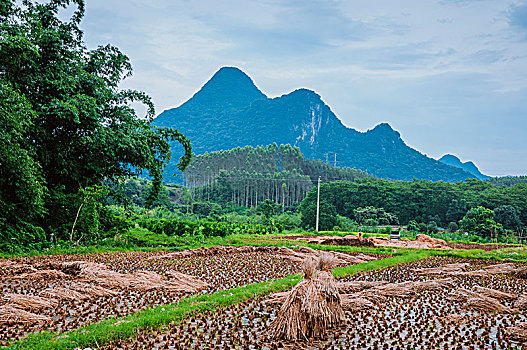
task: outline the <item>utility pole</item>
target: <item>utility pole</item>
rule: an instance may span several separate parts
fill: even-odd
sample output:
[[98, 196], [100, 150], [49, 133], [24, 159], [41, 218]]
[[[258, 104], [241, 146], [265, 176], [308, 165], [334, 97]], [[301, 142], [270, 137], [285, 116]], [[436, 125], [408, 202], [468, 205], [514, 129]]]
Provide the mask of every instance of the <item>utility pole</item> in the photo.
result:
[[319, 219], [320, 207], [319, 209], [320, 203], [320, 186], [321, 178], [319, 175], [318, 182], [317, 199], [316, 218], [316, 225], [315, 229], [317, 233], [319, 230]]
[[335, 152], [334, 159], [334, 167], [336, 167], [337, 161], [337, 155]]
[[328, 164], [328, 154], [330, 153], [326, 153], [326, 164]]

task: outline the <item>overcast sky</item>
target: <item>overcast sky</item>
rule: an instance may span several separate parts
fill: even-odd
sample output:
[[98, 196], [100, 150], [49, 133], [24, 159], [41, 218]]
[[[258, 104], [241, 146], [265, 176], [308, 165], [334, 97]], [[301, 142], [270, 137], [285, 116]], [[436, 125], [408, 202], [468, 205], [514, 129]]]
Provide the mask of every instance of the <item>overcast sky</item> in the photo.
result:
[[134, 67], [134, 77], [123, 83], [123, 87], [143, 90], [152, 96], [158, 113], [186, 102], [221, 66], [237, 66], [247, 73], [261, 90], [270, 97], [279, 96], [301, 87], [315, 90], [347, 126], [363, 131], [385, 121], [400, 132], [407, 144], [434, 158], [450, 153], [475, 162], [484, 173], [491, 175], [527, 175], [527, 0], [352, 0], [231, 1], [211, 0], [86, 0], [86, 16], [82, 23], [88, 48], [111, 42], [129, 56]]

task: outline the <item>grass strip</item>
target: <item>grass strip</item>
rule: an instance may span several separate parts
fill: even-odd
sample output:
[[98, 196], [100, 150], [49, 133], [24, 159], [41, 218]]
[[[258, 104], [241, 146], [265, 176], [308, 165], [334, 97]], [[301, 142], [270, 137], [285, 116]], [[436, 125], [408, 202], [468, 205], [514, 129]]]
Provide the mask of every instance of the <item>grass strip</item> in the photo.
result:
[[[181, 321], [193, 313], [209, 310], [213, 310], [242, 302], [255, 297], [290, 289], [303, 278], [297, 274], [277, 280], [252, 284], [228, 290], [185, 298], [177, 303], [154, 307], [119, 319], [109, 319], [92, 324], [74, 331], [63, 333], [45, 331], [40, 333], [34, 333], [3, 348], [15, 350], [25, 349], [40, 350], [56, 350], [92, 347], [99, 347], [113, 340], [132, 338], [139, 330], [148, 329], [158, 329], [173, 322]], [[333, 272], [336, 277], [344, 277], [364, 271], [369, 271], [416, 260], [428, 257], [430, 254], [422, 251], [379, 260], [371, 261], [355, 265], [334, 269]]]

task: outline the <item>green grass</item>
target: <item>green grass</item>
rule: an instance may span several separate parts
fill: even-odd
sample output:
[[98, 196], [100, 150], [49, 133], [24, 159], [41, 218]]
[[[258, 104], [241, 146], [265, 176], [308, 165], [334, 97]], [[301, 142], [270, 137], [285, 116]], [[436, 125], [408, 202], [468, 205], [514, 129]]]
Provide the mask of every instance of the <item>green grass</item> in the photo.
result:
[[[45, 332], [31, 334], [26, 338], [13, 343], [3, 349], [59, 350], [92, 347], [99, 347], [115, 339], [126, 339], [134, 336], [138, 330], [147, 329], [159, 329], [173, 322], [179, 322], [192, 314], [208, 310], [213, 310], [242, 302], [248, 299], [290, 289], [302, 279], [300, 275], [291, 275], [285, 278], [273, 281], [251, 284], [246, 286], [218, 292], [208, 295], [202, 295], [186, 298], [177, 303], [157, 307], [145, 310], [121, 319], [109, 319], [67, 333]], [[339, 278], [370, 270], [378, 269], [427, 257], [430, 254], [419, 252], [412, 253], [346, 267], [334, 269], [333, 274]]]

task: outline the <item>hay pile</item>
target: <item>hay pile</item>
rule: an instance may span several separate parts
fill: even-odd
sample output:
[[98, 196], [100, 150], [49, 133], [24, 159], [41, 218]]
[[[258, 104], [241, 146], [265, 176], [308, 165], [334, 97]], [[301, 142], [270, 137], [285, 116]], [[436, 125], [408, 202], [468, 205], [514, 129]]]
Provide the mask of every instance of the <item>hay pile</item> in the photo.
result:
[[55, 267], [66, 273], [88, 281], [93, 282], [102, 287], [97, 287], [94, 291], [90, 292], [80, 285], [73, 285], [72, 289], [89, 294], [98, 295], [111, 295], [113, 292], [108, 289], [125, 289], [127, 288], [140, 291], [144, 291], [163, 288], [176, 291], [189, 292], [196, 292], [208, 286], [208, 284], [188, 275], [171, 271], [167, 273], [169, 280], [152, 271], [139, 271], [129, 274], [120, 273], [109, 269], [106, 265], [97, 263], [82, 261], [67, 262], [61, 263]]
[[519, 323], [514, 326], [508, 327], [505, 331], [505, 336], [510, 339], [517, 341], [523, 341], [523, 342], [527, 341], [527, 322], [523, 322]]
[[464, 303], [464, 307], [471, 310], [483, 312], [499, 312], [512, 313], [517, 312], [517, 309], [513, 309], [501, 303], [499, 300], [504, 300], [511, 301], [517, 298], [515, 295], [475, 285], [474, 290], [468, 290], [461, 287], [450, 294], [450, 300]]
[[2, 301], [10, 306], [18, 308], [24, 310], [35, 310], [51, 308], [58, 306], [58, 301], [55, 299], [44, 298], [32, 295], [31, 296], [20, 294], [15, 294], [9, 293], [2, 296]]
[[[228, 246], [217, 246], [206, 248], [202, 247], [194, 250], [189, 250], [150, 257], [149, 259], [171, 259], [183, 257], [196, 256], [202, 257], [209, 256], [254, 252], [266, 252], [274, 255], [278, 258], [295, 262], [301, 263], [309, 256], [315, 256], [319, 257], [323, 252], [319, 250], [315, 250], [311, 248], [302, 246], [297, 249], [291, 249], [286, 247], [266, 246], [244, 246], [240, 247]], [[338, 266], [343, 266], [356, 264], [378, 259], [364, 254], [352, 255], [337, 252], [333, 252]]]
[[17, 263], [13, 261], [9, 260], [0, 260], [0, 276], [16, 275], [24, 273], [33, 272], [38, 271], [32, 266], [27, 264]]
[[[269, 334], [271, 338], [293, 340], [322, 337], [327, 329], [341, 324], [344, 320], [344, 312], [342, 308], [342, 301], [339, 294], [336, 280], [330, 271], [335, 263], [334, 257], [329, 254], [323, 254], [319, 257], [310, 256], [304, 259], [302, 266], [305, 279], [295, 286], [286, 296], [285, 300], [276, 317], [271, 324]], [[315, 274], [316, 269], [320, 270]]]
[[50, 318], [46, 316], [38, 315], [9, 305], [0, 306], [0, 324], [4, 324], [11, 325], [19, 323], [25, 324], [42, 323], [50, 320]]
[[41, 270], [37, 271], [25, 273], [15, 276], [11, 277], [14, 279], [31, 280], [40, 280], [45, 279], [43, 280], [60, 279], [64, 279], [68, 277], [66, 274], [60, 271], [54, 270]]
[[513, 307], [519, 310], [527, 310], [527, 294], [521, 294], [515, 302], [514, 301]]

